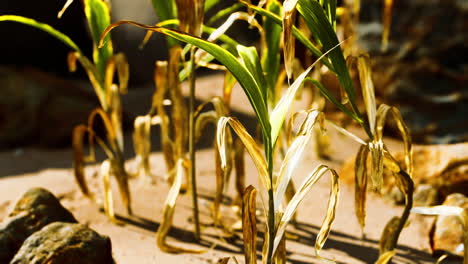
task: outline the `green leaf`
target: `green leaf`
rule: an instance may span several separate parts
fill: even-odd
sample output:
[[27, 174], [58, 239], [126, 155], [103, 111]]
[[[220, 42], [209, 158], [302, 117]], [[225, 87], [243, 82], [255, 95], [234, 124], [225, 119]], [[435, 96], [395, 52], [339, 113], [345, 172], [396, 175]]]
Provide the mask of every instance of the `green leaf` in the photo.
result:
[[83, 56], [84, 56], [80, 49], [79, 48], [69, 37], [57, 30], [47, 24], [42, 23], [32, 19], [20, 16], [12, 15], [4, 15], [0, 16], [0, 22], [3, 21], [8, 21], [20, 23], [30, 26], [31, 26], [46, 32], [53, 36], [60, 41]]
[[[236, 3], [224, 9], [219, 11], [210, 18], [205, 24], [207, 25], [211, 25], [215, 22], [224, 17], [228, 16], [233, 13], [239, 10], [242, 6], [242, 4], [238, 3]], [[206, 3], [208, 2], [205, 2], [205, 10], [206, 8]], [[206, 14], [206, 9], [205, 12]]]
[[219, 0], [205, 0], [204, 10], [205, 14], [207, 12], [219, 2]]
[[[324, 49], [329, 50], [331, 49], [339, 43], [338, 39], [333, 28], [324, 12], [324, 9], [317, 1], [299, 0], [297, 7], [297, 9], [303, 17], [312, 33], [314, 35], [320, 40], [323, 45]], [[335, 72], [341, 85], [345, 90], [349, 98], [353, 111], [360, 116], [356, 103], [356, 97], [348, 69], [341, 49], [337, 49], [330, 52], [329, 56]]]
[[[264, 52], [263, 50], [262, 59], [262, 68], [263, 68], [270, 93], [268, 98], [270, 103], [274, 105], [275, 95], [275, 88], [278, 77], [280, 66], [280, 39], [282, 30], [281, 26], [275, 23], [273, 19], [265, 16], [263, 21], [264, 33], [265, 31], [266, 45]], [[281, 15], [281, 6], [278, 1], [269, 1], [266, 8], [271, 12], [277, 15]]]
[[228, 51], [216, 44], [208, 42], [204, 40], [179, 31], [155, 26], [149, 26], [130, 21], [119, 21], [109, 26], [104, 32], [101, 38], [102, 42], [105, 36], [114, 28], [123, 24], [130, 24], [145, 29], [161, 33], [183, 42], [188, 43], [206, 51], [214, 57], [229, 70], [240, 84], [244, 90], [256, 114], [265, 137], [269, 140], [270, 130], [270, 125], [268, 119], [268, 113], [266, 103], [263, 99], [262, 92], [254, 77], [244, 65], [240, 62]]
[[[174, 0], [151, 0], [153, 7], [154, 10], [159, 20], [160, 21], [164, 21], [177, 18], [177, 8]], [[173, 39], [169, 38], [167, 38], [167, 43], [169, 47], [171, 47], [177, 44], [177, 43], [178, 42]]]
[[308, 77], [303, 81], [305, 82], [309, 82], [311, 83], [319, 89], [321, 93], [325, 98], [331, 102], [342, 111], [356, 121], [357, 122], [362, 124], [363, 120], [353, 112], [351, 111], [344, 105], [338, 100], [337, 100], [331, 92], [323, 86], [320, 82], [309, 77]]
[[98, 49], [97, 48], [101, 34], [108, 25], [110, 25], [110, 10], [108, 5], [105, 1], [99, 0], [84, 0], [84, 6], [85, 14], [87, 19], [94, 45], [93, 54], [93, 60], [97, 68], [99, 75], [99, 81], [103, 81], [105, 74], [107, 63], [113, 53], [112, 43], [109, 35], [105, 38], [106, 44], [102, 48]]
[[329, 21], [335, 30], [336, 28], [336, 11], [337, 5], [336, 0], [321, 0], [322, 5], [325, 11]]
[[[293, 25], [292, 32], [295, 38], [299, 41], [317, 57], [320, 57], [323, 53], [296, 27], [294, 26]], [[266, 17], [270, 18], [274, 22], [279, 25], [282, 26], [282, 21], [281, 17], [265, 9], [250, 4], [243, 0], [239, 0], [242, 4], [253, 10], [259, 14]], [[332, 64], [331, 64], [327, 59], [322, 61], [330, 70], [334, 71]]]
[[305, 79], [314, 66], [318, 62], [327, 55], [335, 50], [339, 47], [340, 43], [333, 47], [325, 53], [320, 57], [302, 73], [301, 73], [283, 96], [273, 110], [270, 115], [271, 135], [271, 145], [273, 149], [284, 121], [287, 114], [295, 98], [295, 95], [303, 83]]
[[154, 10], [159, 20], [159, 21], [163, 21], [176, 18], [177, 11], [176, 6], [174, 0], [151, 0]]
[[237, 49], [239, 54], [241, 58], [241, 61], [243, 64], [253, 76], [259, 87], [261, 91], [262, 98], [260, 99], [266, 102], [267, 94], [266, 95], [267, 87], [267, 83], [263, 74], [263, 72], [256, 48], [254, 47], [246, 47], [238, 44]]

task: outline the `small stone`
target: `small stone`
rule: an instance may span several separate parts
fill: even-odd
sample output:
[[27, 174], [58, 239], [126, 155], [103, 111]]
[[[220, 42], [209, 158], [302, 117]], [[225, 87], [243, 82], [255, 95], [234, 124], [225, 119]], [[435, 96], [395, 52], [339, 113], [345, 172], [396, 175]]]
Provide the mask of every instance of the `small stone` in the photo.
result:
[[73, 215], [62, 206], [57, 198], [53, 194], [46, 190], [41, 188], [33, 188], [26, 192], [19, 200], [16, 204], [13, 210], [0, 224], [0, 263], [8, 263], [13, 257], [26, 239], [35, 232], [38, 231], [47, 225], [54, 222], [68, 222], [75, 223], [77, 222]]
[[9, 264], [60, 264], [64, 263], [83, 264], [93, 264], [97, 263], [104, 264], [114, 264], [112, 256], [111, 243], [109, 237], [100, 235], [93, 230], [82, 224], [76, 224], [59, 222], [55, 222], [48, 225], [32, 235], [25, 241], [20, 249]]
[[[433, 228], [434, 231], [431, 238], [431, 246], [434, 254], [449, 253], [458, 256], [463, 256], [463, 248], [464, 250], [463, 241], [463, 236], [464, 230], [463, 225], [459, 216], [438, 216]], [[447, 197], [443, 204], [444, 205], [457, 206], [468, 210], [468, 198], [460, 193], [455, 193], [448, 196]]]

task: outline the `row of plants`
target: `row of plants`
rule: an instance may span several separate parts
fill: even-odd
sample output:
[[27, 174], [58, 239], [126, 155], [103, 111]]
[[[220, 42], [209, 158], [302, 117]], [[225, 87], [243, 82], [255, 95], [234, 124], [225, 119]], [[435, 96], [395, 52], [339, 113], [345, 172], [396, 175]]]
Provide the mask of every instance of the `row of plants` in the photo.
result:
[[[150, 136], [151, 126], [159, 125], [161, 129], [161, 144], [166, 166], [167, 182], [171, 186], [164, 206], [162, 223], [157, 233], [157, 243], [161, 250], [174, 253], [185, 252], [200, 252], [173, 246], [165, 241], [170, 229], [178, 195], [186, 188], [192, 196], [195, 238], [200, 239], [195, 146], [208, 122], [216, 124], [216, 137], [213, 143], [215, 151], [216, 190], [212, 215], [215, 225], [221, 229], [227, 229], [219, 212], [225, 186], [235, 167], [235, 179], [238, 196], [234, 203], [240, 207], [246, 263], [257, 263], [257, 193], [262, 197], [266, 229], [262, 255], [262, 263], [284, 263], [286, 259], [286, 227], [294, 219], [297, 207], [318, 180], [325, 175], [330, 175], [332, 185], [325, 218], [316, 239], [315, 246], [317, 258], [325, 243], [334, 220], [339, 196], [339, 175], [326, 165], [318, 165], [297, 188], [293, 183], [293, 176], [305, 153], [312, 150], [308, 143], [316, 139], [320, 155], [327, 151], [323, 133], [327, 129], [335, 129], [360, 143], [355, 169], [355, 200], [356, 216], [364, 234], [368, 180], [372, 183], [371, 189], [378, 192], [382, 189], [384, 167], [394, 174], [396, 184], [405, 196], [405, 206], [401, 216], [391, 220], [382, 232], [378, 263], [388, 263], [394, 255], [400, 234], [407, 222], [412, 206], [413, 183], [411, 179], [412, 163], [412, 148], [409, 132], [397, 108], [382, 104], [377, 106], [375, 97], [369, 56], [355, 47], [352, 32], [345, 33], [351, 37], [340, 42], [336, 32], [338, 22], [355, 23], [359, 7], [337, 7], [337, 0], [263, 0], [256, 4], [241, 0], [205, 19], [205, 14], [220, 4], [220, 0], [151, 0], [160, 22], [155, 25], [146, 25], [131, 21], [110, 22], [110, 4], [103, 0], [82, 0], [93, 43], [92, 59], [87, 58], [70, 38], [49, 26], [31, 19], [12, 15], [0, 16], [0, 21], [14, 21], [38, 28], [54, 36], [72, 49], [68, 58], [69, 69], [75, 71], [77, 60], [84, 67], [101, 105], [90, 114], [88, 123], [76, 127], [73, 133], [74, 163], [75, 178], [82, 193], [94, 200], [99, 200], [88, 188], [84, 171], [85, 165], [95, 161], [94, 146], [97, 142], [108, 157], [100, 166], [103, 188], [105, 212], [112, 221], [116, 222], [110, 185], [112, 176], [116, 178], [123, 203], [131, 215], [131, 195], [129, 189], [129, 179], [135, 176], [146, 182], [152, 179], [150, 159], [151, 145]], [[143, 45], [154, 32], [166, 35], [169, 59], [156, 62], [154, 78], [156, 87], [148, 113], [135, 119], [133, 143], [139, 168], [137, 172], [128, 172], [125, 166], [120, 94], [126, 94], [129, 68], [124, 55], [113, 53], [110, 31], [124, 23], [148, 30]], [[224, 72], [223, 97], [216, 97], [198, 107], [195, 106], [196, 82], [196, 70], [199, 66]], [[230, 115], [231, 92], [237, 81], [247, 96], [257, 119], [260, 132], [258, 136], [251, 136], [241, 122]], [[401, 133], [405, 151], [405, 164], [401, 167], [388, 150], [383, 140], [383, 131], [388, 118], [392, 118]], [[323, 111], [324, 98], [362, 127], [368, 138], [362, 139], [327, 119]], [[259, 48], [242, 45], [225, 33], [238, 20], [247, 21], [260, 36]], [[259, 190], [250, 185], [246, 188], [243, 155], [245, 149], [252, 156], [261, 184]], [[315, 96], [310, 108], [294, 112], [292, 108], [296, 97], [306, 89], [310, 89]], [[342, 88], [339, 98], [322, 84], [320, 77], [324, 68], [335, 76]], [[304, 46], [313, 63], [304, 70], [296, 58], [295, 44]], [[360, 109], [350, 69], [356, 69], [364, 107]], [[391, 1], [386, 1], [386, 28], [382, 46], [387, 45]], [[104, 138], [92, 130], [98, 117], [103, 121], [106, 133]], [[189, 105], [185, 103], [180, 84], [186, 80], [189, 84]], [[85, 141], [91, 151], [85, 156]], [[60, 14], [71, 4], [69, 0]], [[114, 82], [116, 72], [119, 83]]]

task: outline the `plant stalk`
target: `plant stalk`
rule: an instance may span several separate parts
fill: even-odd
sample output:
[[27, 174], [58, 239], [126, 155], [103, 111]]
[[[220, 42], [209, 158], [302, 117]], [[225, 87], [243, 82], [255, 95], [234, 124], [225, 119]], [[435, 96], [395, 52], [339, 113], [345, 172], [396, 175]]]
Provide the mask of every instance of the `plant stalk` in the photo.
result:
[[193, 215], [195, 227], [195, 238], [198, 242], [200, 239], [200, 229], [199, 216], [198, 197], [197, 193], [196, 172], [195, 142], [195, 103], [195, 91], [196, 87], [195, 82], [195, 47], [192, 47], [190, 53], [190, 65], [189, 80], [190, 84], [189, 101], [189, 156], [191, 165], [190, 168], [190, 174], [192, 191], [193, 211]]
[[392, 238], [390, 251], [397, 247], [398, 239], [401, 232], [405, 226], [410, 214], [410, 212], [413, 206], [413, 202], [414, 184], [410, 176], [403, 170], [402, 170], [398, 173], [401, 175], [408, 185], [408, 193], [405, 194], [405, 198], [406, 202], [404, 210], [401, 217], [397, 228], [395, 232], [395, 234]]
[[271, 146], [271, 142], [268, 140], [264, 140], [265, 148], [266, 155], [268, 163], [268, 169], [271, 187], [268, 191], [268, 201], [269, 205], [268, 212], [268, 245], [267, 264], [273, 264], [273, 249], [275, 238], [275, 217], [274, 198], [274, 194], [273, 185], [274, 187], [273, 178], [273, 150]]

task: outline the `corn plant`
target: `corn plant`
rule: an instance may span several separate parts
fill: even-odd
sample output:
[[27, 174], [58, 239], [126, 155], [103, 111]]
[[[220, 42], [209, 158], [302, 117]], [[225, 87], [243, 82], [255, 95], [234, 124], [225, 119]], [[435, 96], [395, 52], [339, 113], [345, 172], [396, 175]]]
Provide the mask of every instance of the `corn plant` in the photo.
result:
[[[90, 198], [95, 199], [94, 195], [89, 191], [84, 173], [84, 163], [95, 161], [94, 146], [95, 141], [102, 147], [108, 158], [101, 166], [104, 191], [104, 206], [106, 213], [111, 220], [115, 221], [110, 183], [111, 174], [116, 177], [122, 200], [129, 214], [131, 211], [131, 198], [128, 183], [129, 176], [124, 165], [123, 150], [124, 146], [122, 129], [120, 93], [126, 93], [128, 78], [128, 66], [124, 54], [114, 54], [110, 37], [106, 37], [106, 43], [101, 49], [97, 48], [100, 34], [103, 29], [110, 24], [110, 10], [107, 2], [102, 0], [84, 0], [83, 4], [85, 13], [93, 42], [93, 49], [92, 60], [88, 59], [77, 45], [67, 36], [46, 24], [41, 23], [31, 19], [19, 16], [9, 15], [0, 16], [0, 21], [11, 21], [25, 24], [46, 32], [53, 36], [73, 50], [68, 57], [68, 64], [71, 71], [76, 71], [76, 61], [78, 60], [85, 70], [99, 100], [100, 107], [94, 110], [89, 116], [87, 125], [78, 125], [73, 132], [74, 164], [74, 172], [75, 178], [82, 192]], [[103, 122], [106, 133], [106, 139], [100, 138], [93, 130], [94, 124], [98, 116]], [[90, 154], [85, 157], [83, 140], [87, 132], [90, 150]], [[120, 85], [113, 84], [114, 74], [117, 70]], [[59, 13], [60, 17], [72, 1], [68, 1]]]

